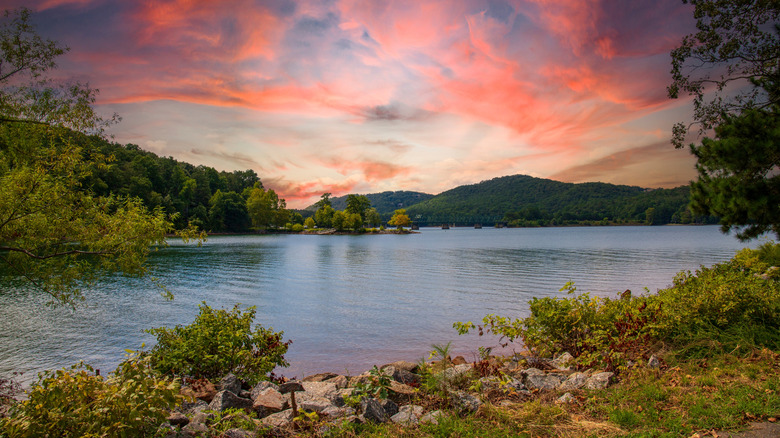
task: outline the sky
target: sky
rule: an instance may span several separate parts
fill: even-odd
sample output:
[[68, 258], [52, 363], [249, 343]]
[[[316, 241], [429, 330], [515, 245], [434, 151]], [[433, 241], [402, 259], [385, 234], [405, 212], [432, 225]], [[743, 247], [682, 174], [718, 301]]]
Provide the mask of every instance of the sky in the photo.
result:
[[437, 194], [457, 186], [508, 175], [522, 174], [568, 182], [597, 181], [654, 188], [682, 186], [695, 177], [694, 158], [670, 144], [672, 124], [691, 119], [692, 107], [688, 99], [669, 100], [665, 91], [671, 80], [669, 52], [696, 28], [691, 7], [680, 0], [631, 1], [627, 0], [415, 0], [221, 0], [123, 1], [101, 0], [0, 0], [3, 9], [25, 6], [33, 10], [38, 32], [71, 48], [58, 62], [62, 79], [83, 81], [100, 90], [96, 107], [101, 114], [119, 113], [123, 120], [109, 130], [117, 143], [132, 143], [157, 154], [226, 171], [252, 169], [293, 208], [304, 208], [327, 191], [335, 196], [404, 190]]

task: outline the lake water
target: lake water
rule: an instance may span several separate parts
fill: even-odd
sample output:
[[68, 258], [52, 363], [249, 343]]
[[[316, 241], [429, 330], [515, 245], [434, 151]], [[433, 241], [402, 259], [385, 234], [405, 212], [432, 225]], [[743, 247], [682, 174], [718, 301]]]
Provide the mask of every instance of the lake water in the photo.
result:
[[456, 321], [477, 321], [490, 312], [510, 316], [527, 316], [527, 301], [532, 297], [563, 295], [558, 290], [571, 279], [581, 291], [609, 297], [628, 289], [640, 294], [646, 286], [651, 292], [670, 285], [677, 271], [695, 269], [730, 259], [744, 244], [731, 236], [722, 235], [716, 226], [667, 226], [663, 227], [589, 227], [518, 229], [424, 229], [417, 235], [325, 236], [297, 235], [212, 237], [201, 247], [176, 243], [151, 255], [150, 261], [157, 279], [176, 295], [172, 302], [161, 297], [159, 288], [148, 280], [116, 277], [85, 293], [88, 301], [75, 311], [64, 308], [47, 308], [43, 294], [5, 290], [0, 297], [0, 376], [9, 376], [12, 371], [24, 371], [22, 381], [30, 382], [40, 370], [66, 367], [82, 359], [105, 372], [115, 368], [126, 349], [137, 349], [145, 342], [148, 349], [155, 339], [143, 329], [192, 323], [202, 300], [213, 307], [258, 306], [256, 322], [285, 332], [285, 338], [294, 341], [287, 356], [292, 367], [278, 371], [289, 377], [324, 371], [359, 373], [374, 365], [402, 359], [414, 361], [426, 356], [432, 345], [453, 341], [453, 352], [472, 359], [477, 347], [491, 342], [474, 336], [459, 337], [451, 325]]

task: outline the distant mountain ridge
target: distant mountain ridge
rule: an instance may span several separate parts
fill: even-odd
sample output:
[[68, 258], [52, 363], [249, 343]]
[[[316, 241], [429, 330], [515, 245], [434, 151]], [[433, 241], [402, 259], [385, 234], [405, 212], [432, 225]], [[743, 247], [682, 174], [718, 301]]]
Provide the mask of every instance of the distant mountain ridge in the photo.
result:
[[[479, 223], [490, 225], [501, 222], [521, 226], [563, 225], [577, 223], [641, 223], [656, 224], [673, 223], [712, 222], [712, 218], [694, 218], [688, 209], [689, 199], [689, 188], [685, 186], [669, 189], [649, 189], [640, 187], [597, 182], [579, 183], [568, 183], [523, 175], [511, 175], [457, 187], [435, 196], [417, 192], [388, 192], [366, 195], [383, 218], [398, 208], [405, 208], [409, 217], [422, 225], [436, 225], [444, 223], [467, 225]], [[347, 200], [345, 196], [332, 199], [333, 207], [338, 210], [345, 208]], [[374, 202], [381, 199], [381, 204]]]

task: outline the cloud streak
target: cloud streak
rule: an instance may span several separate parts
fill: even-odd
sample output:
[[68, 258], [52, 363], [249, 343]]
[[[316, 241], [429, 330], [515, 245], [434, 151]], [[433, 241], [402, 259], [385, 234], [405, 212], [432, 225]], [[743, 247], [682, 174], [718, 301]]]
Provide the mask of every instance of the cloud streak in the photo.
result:
[[[34, 0], [23, 4], [39, 10], [36, 19], [47, 36], [68, 44], [73, 49], [61, 63], [63, 73], [84, 79], [101, 90], [99, 108], [119, 109], [126, 120], [150, 120], [148, 112], [171, 101], [179, 112], [162, 114], [145, 128], [144, 136], [167, 153], [223, 168], [251, 167], [278, 186], [283, 195], [304, 203], [325, 188], [340, 196], [344, 190], [399, 190], [442, 191], [466, 178], [483, 179], [514, 173], [561, 178], [562, 167], [593, 180], [610, 180], [620, 169], [594, 165], [601, 157], [616, 156], [637, 142], [658, 143], [658, 131], [670, 128], [648, 123], [668, 119], [675, 109], [665, 97], [669, 66], [668, 51], [693, 27], [690, 8], [676, 0], [663, 0], [650, 4], [612, 0], [440, 0], [408, 1], [308, 0], [230, 1], [185, 0], [121, 2], [94, 0]], [[114, 133], [119, 141], [132, 138], [143, 127], [131, 121], [132, 130], [119, 125]], [[209, 134], [218, 130], [225, 139], [216, 153], [208, 145]], [[688, 178], [657, 171], [656, 181], [684, 183]], [[635, 161], [654, 162], [653, 149], [637, 149]], [[218, 126], [226, 109], [244, 122]], [[215, 113], [212, 123], [202, 114]]]

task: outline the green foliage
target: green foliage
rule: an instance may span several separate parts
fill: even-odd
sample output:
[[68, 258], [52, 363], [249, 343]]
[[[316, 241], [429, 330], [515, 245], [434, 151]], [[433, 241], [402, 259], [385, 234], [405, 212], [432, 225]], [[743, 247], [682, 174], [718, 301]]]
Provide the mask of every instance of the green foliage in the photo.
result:
[[67, 369], [43, 373], [28, 394], [27, 400], [22, 401], [12, 409], [10, 417], [0, 420], [0, 429], [7, 438], [49, 436], [56, 437], [151, 436], [173, 407], [181, 401], [178, 383], [171, 379], [158, 377], [152, 372], [148, 358], [130, 357], [105, 379], [97, 375], [91, 367], [82, 363]]
[[775, 107], [774, 111], [747, 110], [739, 116], [725, 116], [721, 124], [715, 128], [715, 139], [704, 138], [699, 146], [691, 145], [691, 150], [697, 159], [698, 179], [691, 183], [692, 211], [702, 214], [711, 214], [719, 216], [723, 233], [736, 228], [738, 237], [743, 240], [755, 238], [770, 230], [780, 237], [780, 176], [777, 171], [780, 160], [780, 117]]
[[[108, 272], [122, 272], [133, 276], [146, 273], [145, 261], [151, 246], [164, 244], [165, 234], [172, 227], [169, 218], [159, 209], [149, 210], [136, 198], [124, 196], [101, 196], [85, 189], [85, 181], [108, 167], [109, 159], [91, 146], [95, 138], [84, 134], [100, 135], [108, 122], [94, 112], [95, 90], [79, 84], [61, 85], [48, 78], [49, 71], [55, 67], [55, 58], [66, 51], [55, 42], [41, 39], [30, 25], [30, 11], [24, 9], [14, 12], [6, 12], [0, 26], [0, 148], [0, 276], [49, 293], [57, 303], [74, 304], [82, 298], [80, 287], [92, 284]], [[146, 184], [139, 179], [137, 185]]]
[[291, 226], [291, 231], [299, 233], [303, 231], [304, 229], [304, 225], [300, 224], [295, 224]]
[[251, 384], [267, 379], [275, 367], [288, 365], [284, 358], [291, 341], [282, 342], [283, 332], [275, 332], [270, 328], [265, 328], [258, 324], [253, 329], [252, 324], [256, 311], [255, 307], [250, 307], [242, 312], [237, 305], [230, 311], [223, 309], [215, 310], [204, 303], [199, 307], [200, 311], [193, 324], [172, 328], [154, 328], [146, 331], [157, 337], [157, 344], [151, 351], [152, 367], [160, 373], [192, 379], [206, 378], [211, 379], [219, 378], [231, 372], [244, 381]]
[[348, 195], [347, 194], [346, 207], [343, 212], [350, 214], [358, 214], [361, 218], [361, 220], [365, 220], [365, 215], [367, 210], [371, 207], [371, 203], [369, 199], [363, 195], [359, 195], [352, 194]]
[[677, 275], [672, 287], [658, 291], [656, 295], [635, 297], [627, 290], [617, 299], [591, 297], [588, 293], [578, 294], [571, 283], [564, 287], [570, 297], [533, 298], [529, 304], [531, 315], [525, 318], [510, 318], [488, 314], [480, 327], [470, 322], [453, 324], [461, 335], [477, 327], [480, 331], [493, 333], [510, 342], [520, 340], [535, 356], [548, 357], [566, 351], [575, 356], [579, 364], [586, 366], [598, 365], [613, 370], [620, 369], [627, 361], [644, 358], [660, 343], [668, 344], [681, 354], [703, 356], [732, 351], [750, 351], [755, 348], [780, 349], [780, 286], [773, 276], [776, 271], [770, 269], [766, 260], [773, 260], [779, 250], [778, 245], [767, 244], [759, 250], [743, 249], [731, 261], [708, 268], [703, 267], [695, 273], [682, 272]]
[[346, 399], [347, 403], [353, 406], [357, 406], [362, 398], [367, 397], [382, 399], [388, 398], [388, 390], [390, 386], [391, 377], [384, 373], [375, 365], [370, 371], [366, 379], [357, 383], [352, 392]]
[[[418, 192], [404, 191], [387, 191], [387, 192], [368, 194], [359, 196], [365, 196], [373, 207], [377, 210], [381, 217], [389, 218], [395, 209], [402, 207], [404, 208], [424, 201], [433, 197], [433, 195]], [[345, 210], [347, 207], [347, 201], [348, 195], [335, 198], [328, 198], [328, 204], [337, 210]], [[318, 202], [308, 207], [307, 210], [315, 211], [323, 206], [319, 200]], [[326, 194], [330, 197], [330, 193]]]
[[314, 219], [311, 217], [309, 217], [305, 219], [304, 226], [305, 228], [310, 230], [315, 228], [316, 224]]
[[[753, 0], [736, 1], [730, 0], [682, 0], [693, 5], [697, 32], [684, 37], [680, 45], [671, 52], [673, 82], [668, 88], [669, 98], [677, 98], [682, 92], [694, 97], [694, 122], [700, 126], [700, 134], [722, 123], [726, 117], [742, 113], [746, 109], [762, 109], [778, 105], [780, 98], [776, 88], [778, 77], [777, 61], [780, 57], [780, 34], [776, 26], [780, 20], [780, 5], [775, 1]], [[683, 146], [688, 129], [684, 123], [675, 125], [673, 141], [678, 148]]]

